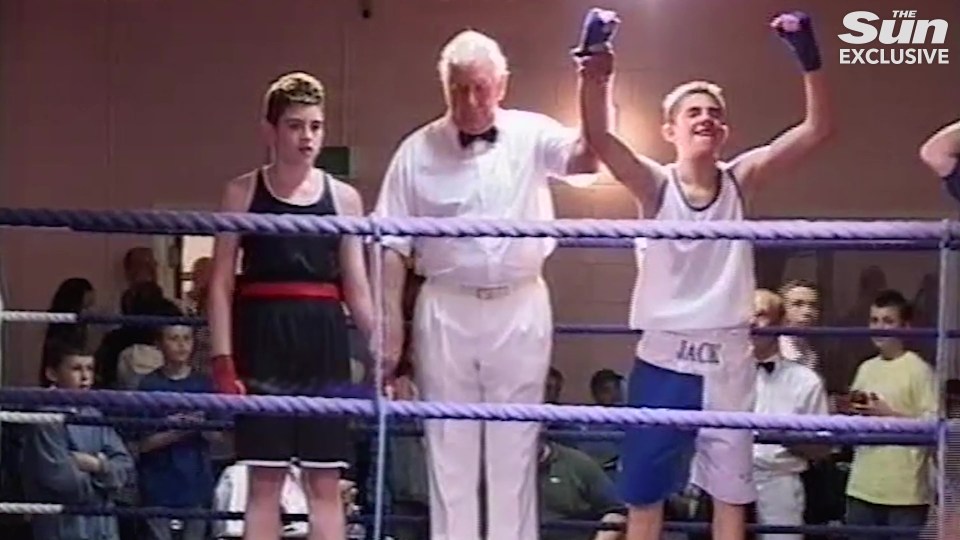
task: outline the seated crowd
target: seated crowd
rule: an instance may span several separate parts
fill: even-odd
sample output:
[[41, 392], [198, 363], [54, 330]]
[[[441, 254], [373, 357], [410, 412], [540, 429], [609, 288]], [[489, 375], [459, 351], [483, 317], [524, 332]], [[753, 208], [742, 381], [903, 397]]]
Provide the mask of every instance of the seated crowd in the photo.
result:
[[[243, 511], [247, 483], [243, 466], [232, 463], [229, 429], [190, 429], [190, 422], [230, 420], [191, 411], [162, 416], [182, 423], [183, 428], [149, 427], [149, 423], [105, 425], [76, 423], [5, 426], [3, 435], [2, 500], [58, 503], [85, 506], [126, 506]], [[751, 510], [756, 523], [786, 525], [845, 523], [863, 525], [923, 526], [933, 503], [933, 455], [926, 448], [905, 446], [830, 446], [765, 442], [755, 444], [754, 461], [759, 498]], [[929, 358], [923, 358], [898, 337], [873, 338], [873, 351], [860, 363], [852, 380], [839, 391], [828, 393], [819, 369], [827, 358], [812, 341], [800, 336], [754, 337], [758, 384], [755, 412], [802, 414], [837, 413], [921, 418], [937, 412], [937, 389]], [[206, 370], [207, 336], [203, 328], [179, 325], [155, 327], [125, 326], [110, 331], [94, 349], [86, 325], [52, 324], [46, 333], [38, 382], [44, 386], [73, 390], [103, 388], [174, 392], [213, 392], [213, 386]], [[615, 427], [564, 424], [544, 426], [539, 474], [541, 520], [584, 520], [623, 524], [626, 510], [613, 487], [620, 457]], [[4, 538], [64, 539], [169, 539], [240, 538], [243, 521], [215, 522], [161, 518], [138, 519], [97, 516], [34, 515], [23, 519], [6, 518]], [[388, 535], [397, 540], [427, 539], [428, 483], [423, 444], [417, 435], [399, 434], [388, 439], [385, 500], [387, 513], [421, 519], [387, 526]], [[122, 295], [121, 312], [132, 315], [203, 316], [208, 261], [202, 259], [194, 269], [194, 288], [182, 302], [163, 298], [149, 249], [132, 250], [124, 260], [131, 287]], [[754, 323], [757, 327], [818, 325], [820, 297], [814, 284], [794, 280], [775, 292], [757, 291]], [[343, 501], [352, 515], [373, 511], [374, 468], [371, 435], [355, 430], [356, 461], [342, 484]], [[877, 328], [908, 328], [914, 319], [913, 306], [899, 292], [888, 290], [877, 293], [859, 325]], [[709, 498], [692, 485], [668, 502], [668, 519], [675, 521], [709, 521]], [[50, 310], [84, 312], [94, 305], [94, 290], [87, 280], [72, 277], [58, 288]], [[624, 377], [607, 368], [596, 371], [589, 381], [593, 404], [618, 407], [624, 403]], [[618, 530], [548, 529], [544, 540], [611, 540], [623, 537]], [[303, 514], [305, 506], [295, 466], [284, 489], [283, 511]], [[408, 357], [399, 370], [395, 399], [419, 399]], [[545, 402], [563, 403], [565, 376], [554, 367], [548, 375]], [[288, 537], [305, 536], [305, 523], [291, 523], [285, 528]], [[68, 411], [83, 417], [102, 417], [94, 408]], [[366, 537], [360, 525], [350, 527], [348, 538]], [[759, 535], [789, 540], [803, 538], [800, 534]], [[357, 381], [366, 381], [362, 360], [356, 364]], [[401, 427], [421, 427], [414, 420]]]

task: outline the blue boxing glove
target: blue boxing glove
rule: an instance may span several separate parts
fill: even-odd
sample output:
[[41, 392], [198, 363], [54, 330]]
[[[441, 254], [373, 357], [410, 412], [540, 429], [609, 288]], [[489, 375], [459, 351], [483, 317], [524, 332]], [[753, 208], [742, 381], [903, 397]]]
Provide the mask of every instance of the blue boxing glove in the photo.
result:
[[609, 50], [611, 42], [620, 21], [616, 12], [593, 7], [587, 14], [583, 23], [580, 45], [572, 51], [573, 56], [584, 57]]
[[821, 58], [810, 18], [807, 14], [799, 11], [781, 13], [773, 21], [771, 25], [777, 32], [781, 39], [785, 41], [797, 57], [805, 72], [815, 71], [821, 68]]

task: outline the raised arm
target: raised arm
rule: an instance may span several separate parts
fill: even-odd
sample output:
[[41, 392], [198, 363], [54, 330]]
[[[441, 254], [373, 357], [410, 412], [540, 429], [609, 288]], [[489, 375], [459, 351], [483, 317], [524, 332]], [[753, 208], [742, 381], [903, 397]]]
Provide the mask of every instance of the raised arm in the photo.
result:
[[960, 202], [960, 119], [939, 130], [923, 143], [920, 149], [920, 158], [937, 176], [943, 179], [950, 194]]
[[[218, 234], [214, 241], [212, 272], [208, 296], [208, 320], [211, 336], [212, 375], [216, 389], [220, 392], [229, 393], [244, 393], [237, 385], [238, 381], [233, 365], [231, 331], [232, 324], [231, 315], [235, 282], [235, 273], [239, 241], [239, 235], [232, 233]], [[231, 180], [226, 187], [221, 204], [221, 210], [227, 212], [244, 212], [248, 210], [253, 190], [254, 176], [250, 175]]]
[[802, 121], [784, 132], [767, 145], [744, 153], [735, 160], [734, 173], [747, 188], [753, 188], [803, 160], [824, 143], [832, 133], [833, 119], [826, 78], [821, 69], [821, 59], [810, 17], [801, 12], [780, 14], [772, 20], [771, 26], [794, 53], [802, 66], [805, 103], [805, 115]]
[[604, 52], [597, 52], [580, 60], [580, 74], [579, 89], [581, 121], [587, 141], [617, 181], [627, 187], [643, 206], [648, 214], [653, 211], [663, 179], [660, 164], [642, 155], [636, 154], [612, 130], [610, 124], [610, 112], [611, 90], [614, 61], [613, 52], [609, 50]]

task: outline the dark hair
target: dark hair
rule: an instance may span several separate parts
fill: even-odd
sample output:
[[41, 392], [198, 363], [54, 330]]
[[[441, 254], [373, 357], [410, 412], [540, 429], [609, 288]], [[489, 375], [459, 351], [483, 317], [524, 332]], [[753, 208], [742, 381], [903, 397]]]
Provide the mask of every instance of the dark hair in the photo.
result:
[[60, 312], [79, 313], [82, 309], [85, 295], [93, 291], [93, 286], [87, 279], [78, 277], [73, 277], [67, 279], [60, 283], [53, 296], [50, 302], [49, 311], [54, 312]]
[[555, 378], [562, 382], [566, 379], [563, 374], [560, 370], [555, 367], [550, 367], [548, 374], [548, 377]]
[[121, 310], [124, 315], [150, 315], [152, 310], [155, 310], [158, 303], [165, 300], [162, 289], [156, 282], [141, 282], [133, 285], [124, 292], [121, 298]]
[[[38, 379], [41, 385], [46, 384], [45, 367], [44, 363], [48, 354], [48, 349], [61, 348], [66, 344], [75, 349], [86, 349], [88, 338], [87, 325], [82, 323], [52, 323], [47, 325], [44, 337], [41, 353], [41, 365], [38, 375]], [[93, 290], [92, 284], [85, 278], [73, 277], [65, 280], [58, 286], [50, 302], [49, 312], [58, 313], [80, 313], [83, 307], [84, 297]]]
[[285, 111], [292, 105], [312, 105], [323, 106], [325, 98], [325, 92], [322, 83], [314, 77], [301, 71], [284, 75], [271, 84], [264, 98], [264, 118], [272, 125], [276, 125]]
[[139, 246], [128, 249], [125, 253], [122, 262], [124, 271], [131, 271], [133, 264], [134, 260], [134, 256], [138, 253], [146, 251], [152, 253], [152, 251], [149, 247], [143, 246]]
[[595, 394], [599, 392], [605, 385], [611, 383], [618, 384], [623, 380], [623, 376], [610, 369], [601, 369], [594, 373], [590, 381], [590, 388], [592, 393]]
[[[151, 307], [149, 315], [161, 317], [172, 317], [170, 318], [185, 317], [184, 312], [172, 301], [163, 297]], [[163, 330], [172, 325], [162, 325], [154, 328], [154, 341], [158, 341], [162, 338]]]
[[879, 308], [896, 308], [899, 313], [900, 317], [903, 322], [908, 322], [912, 321], [913, 315], [913, 308], [911, 304], [899, 291], [889, 289], [880, 292], [873, 301], [873, 306]]
[[47, 386], [52, 382], [47, 377], [45, 372], [49, 369], [57, 370], [67, 357], [72, 356], [92, 356], [92, 354], [85, 345], [72, 339], [53, 339], [45, 344], [41, 359], [40, 378], [39, 382], [41, 386]]

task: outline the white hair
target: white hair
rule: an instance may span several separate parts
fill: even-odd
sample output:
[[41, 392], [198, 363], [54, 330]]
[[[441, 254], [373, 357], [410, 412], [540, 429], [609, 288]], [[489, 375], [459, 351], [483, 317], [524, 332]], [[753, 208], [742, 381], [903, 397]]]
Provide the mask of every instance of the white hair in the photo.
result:
[[489, 36], [473, 30], [465, 30], [453, 37], [442, 49], [438, 65], [439, 74], [445, 86], [449, 79], [450, 68], [471, 66], [490, 61], [498, 75], [506, 75], [508, 71], [508, 62], [499, 44]]

